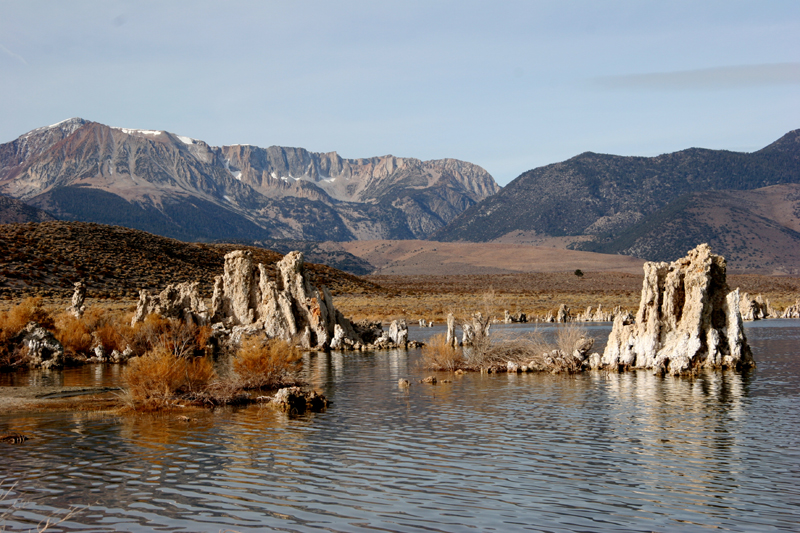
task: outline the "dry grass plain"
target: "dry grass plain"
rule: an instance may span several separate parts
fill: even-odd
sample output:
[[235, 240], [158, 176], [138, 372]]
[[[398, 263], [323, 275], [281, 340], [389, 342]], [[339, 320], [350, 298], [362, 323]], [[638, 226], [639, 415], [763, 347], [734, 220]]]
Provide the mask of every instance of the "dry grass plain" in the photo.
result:
[[364, 259], [376, 267], [375, 275], [425, 276], [506, 274], [524, 272], [571, 272], [577, 269], [587, 271], [641, 273], [644, 261], [635, 257], [568, 250], [549, 246], [533, 246], [525, 244], [489, 243], [441, 242], [412, 240], [400, 241], [383, 240], [379, 241], [356, 241], [339, 243], [346, 251]]
[[[557, 310], [563, 302], [576, 314], [589, 306], [610, 309], [620, 306], [634, 313], [638, 308], [644, 275], [621, 272], [586, 272], [580, 277], [571, 272], [541, 272], [490, 275], [408, 276], [373, 275], [365, 278], [392, 291], [367, 296], [342, 294], [335, 298], [335, 305], [349, 317], [389, 320], [403, 318], [414, 323], [421, 318], [442, 322], [450, 311], [457, 316], [466, 316], [476, 311], [489, 312], [495, 317], [502, 318], [505, 309], [512, 313], [523, 312], [530, 316], [543, 315]], [[794, 303], [800, 296], [800, 277], [745, 275], [728, 275], [729, 286], [753, 294], [763, 294], [779, 311]]]

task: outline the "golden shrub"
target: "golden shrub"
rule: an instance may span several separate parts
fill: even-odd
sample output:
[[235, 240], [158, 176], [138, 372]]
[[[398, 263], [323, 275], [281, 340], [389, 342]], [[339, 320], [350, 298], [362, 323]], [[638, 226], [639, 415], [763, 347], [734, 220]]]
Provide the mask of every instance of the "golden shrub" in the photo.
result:
[[212, 380], [216, 377], [212, 364], [207, 358], [187, 358], [178, 356], [164, 346], [160, 346], [142, 356], [131, 360], [123, 371], [122, 377], [125, 384], [125, 391], [130, 405], [140, 409], [155, 409], [169, 407], [180, 393], [201, 391]]
[[427, 369], [453, 371], [464, 366], [465, 362], [463, 352], [460, 348], [454, 348], [446, 343], [446, 334], [439, 334], [431, 337], [422, 350], [422, 365]]
[[275, 386], [281, 383], [282, 379], [298, 369], [301, 363], [301, 354], [298, 348], [283, 340], [279, 339], [264, 340], [256, 337], [250, 337], [243, 340], [241, 345], [232, 361], [232, 369], [238, 377], [243, 388], [257, 388]]
[[55, 319], [55, 336], [62, 344], [66, 353], [75, 354], [85, 354], [89, 352], [92, 346], [93, 337], [84, 320], [80, 319], [69, 313], [65, 312], [58, 315]]
[[42, 307], [42, 297], [29, 297], [7, 311], [0, 316], [0, 330], [2, 331], [3, 337], [7, 339], [20, 331], [31, 321], [37, 322], [38, 324], [46, 329], [53, 329], [54, 325], [53, 319], [48, 311]]

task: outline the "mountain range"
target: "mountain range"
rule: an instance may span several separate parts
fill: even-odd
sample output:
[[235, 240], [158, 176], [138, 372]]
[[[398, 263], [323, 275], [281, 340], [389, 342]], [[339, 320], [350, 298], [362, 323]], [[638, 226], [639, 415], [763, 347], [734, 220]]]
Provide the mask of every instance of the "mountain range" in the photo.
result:
[[443, 227], [465, 209], [500, 190], [493, 177], [477, 165], [452, 159], [428, 161], [390, 156], [346, 160], [335, 153], [313, 153], [301, 148], [270, 147], [266, 148], [243, 145], [213, 147], [202, 141], [164, 131], [117, 128], [76, 118], [34, 130], [0, 146], [0, 193], [44, 210], [61, 219], [78, 220], [131, 227], [186, 240], [239, 240], [283, 239], [343, 241], [368, 238], [421, 239]]
[[345, 248], [321, 241], [414, 240], [535, 245], [632, 256], [650, 260], [674, 260], [701, 242], [708, 242], [737, 271], [800, 275], [800, 130], [793, 130], [763, 149], [750, 153], [694, 148], [653, 157], [631, 157], [586, 152], [565, 161], [527, 171], [501, 189], [484, 169], [471, 163], [450, 159], [427, 161], [389, 156], [360, 159], [344, 159], [336, 153], [315, 153], [299, 148], [240, 145], [213, 147], [202, 141], [164, 131], [116, 128], [77, 118], [31, 131], [0, 147], [0, 223], [57, 219], [76, 220], [131, 227], [187, 241], [220, 241], [256, 244], [280, 250], [299, 247], [316, 260], [363, 275], [376, 267], [365, 247]]
[[794, 130], [758, 152], [746, 153], [694, 148], [655, 157], [628, 157], [587, 152], [566, 161], [526, 171], [498, 193], [467, 209], [448, 225], [429, 238], [440, 241], [553, 243], [572, 249], [632, 255], [650, 260], [674, 260], [699, 243], [710, 242], [715, 251], [727, 257], [732, 268], [739, 270], [789, 274], [800, 274], [800, 157], [800, 130]]

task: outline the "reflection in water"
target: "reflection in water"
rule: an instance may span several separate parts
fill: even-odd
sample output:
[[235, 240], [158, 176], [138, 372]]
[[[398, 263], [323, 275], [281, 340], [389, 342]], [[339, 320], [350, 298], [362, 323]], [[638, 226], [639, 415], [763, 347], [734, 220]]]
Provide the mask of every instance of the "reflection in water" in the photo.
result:
[[[72, 504], [92, 504], [91, 509], [75, 519], [74, 528], [100, 530], [283, 531], [540, 530], [557, 531], [638, 530], [705, 530], [710, 527], [738, 531], [796, 530], [800, 480], [798, 446], [798, 321], [790, 334], [775, 326], [747, 328], [760, 366], [753, 373], [708, 372], [691, 379], [655, 376], [646, 372], [585, 374], [573, 376], [530, 374], [437, 375], [453, 381], [430, 386], [417, 381], [427, 373], [418, 368], [418, 352], [401, 352], [310, 354], [304, 360], [305, 379], [334, 402], [327, 412], [292, 418], [263, 406], [182, 413], [194, 420], [180, 420], [175, 413], [116, 417], [68, 412], [0, 417], [2, 427], [34, 435], [36, 440], [4, 449], [10, 458], [0, 469], [0, 479], [19, 482], [15, 493], [27, 502], [24, 513], [15, 512], [6, 529], [31, 529], [42, 518]], [[105, 386], [119, 379], [102, 367], [88, 369], [83, 377]], [[410, 389], [397, 388], [398, 378], [409, 378]]]

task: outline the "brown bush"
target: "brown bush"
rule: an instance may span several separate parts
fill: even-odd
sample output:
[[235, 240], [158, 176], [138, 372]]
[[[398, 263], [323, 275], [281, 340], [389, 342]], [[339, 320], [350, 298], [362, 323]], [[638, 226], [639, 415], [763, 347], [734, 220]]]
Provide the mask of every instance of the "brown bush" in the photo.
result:
[[42, 307], [42, 297], [29, 297], [7, 311], [0, 316], [0, 330], [5, 338], [7, 339], [15, 335], [25, 327], [29, 322], [34, 321], [46, 329], [52, 330], [55, 325], [52, 317], [48, 311]]
[[71, 355], [80, 354], [86, 354], [91, 350], [93, 338], [91, 332], [88, 328], [85, 321], [76, 317], [70, 313], [64, 312], [55, 317], [55, 336], [62, 344], [66, 353]]
[[279, 385], [289, 376], [298, 369], [301, 363], [301, 353], [297, 348], [284, 340], [276, 339], [266, 340], [256, 337], [250, 337], [243, 340], [241, 345], [232, 361], [232, 368], [243, 388], [251, 388], [274, 387]]
[[125, 394], [130, 406], [137, 409], [156, 409], [168, 407], [173, 404], [180, 394], [198, 392], [204, 389], [208, 383], [216, 377], [212, 364], [207, 358], [187, 358], [178, 356], [165, 346], [159, 346], [143, 356], [131, 360], [123, 371], [122, 377], [125, 384]]
[[563, 355], [571, 355], [573, 352], [578, 341], [588, 336], [588, 333], [586, 329], [576, 324], [568, 324], [558, 329], [556, 339], [557, 348]]
[[459, 348], [454, 348], [446, 344], [446, 334], [438, 334], [431, 337], [423, 348], [421, 361], [424, 368], [432, 370], [441, 370], [452, 371], [465, 367], [465, 361], [463, 351]]

